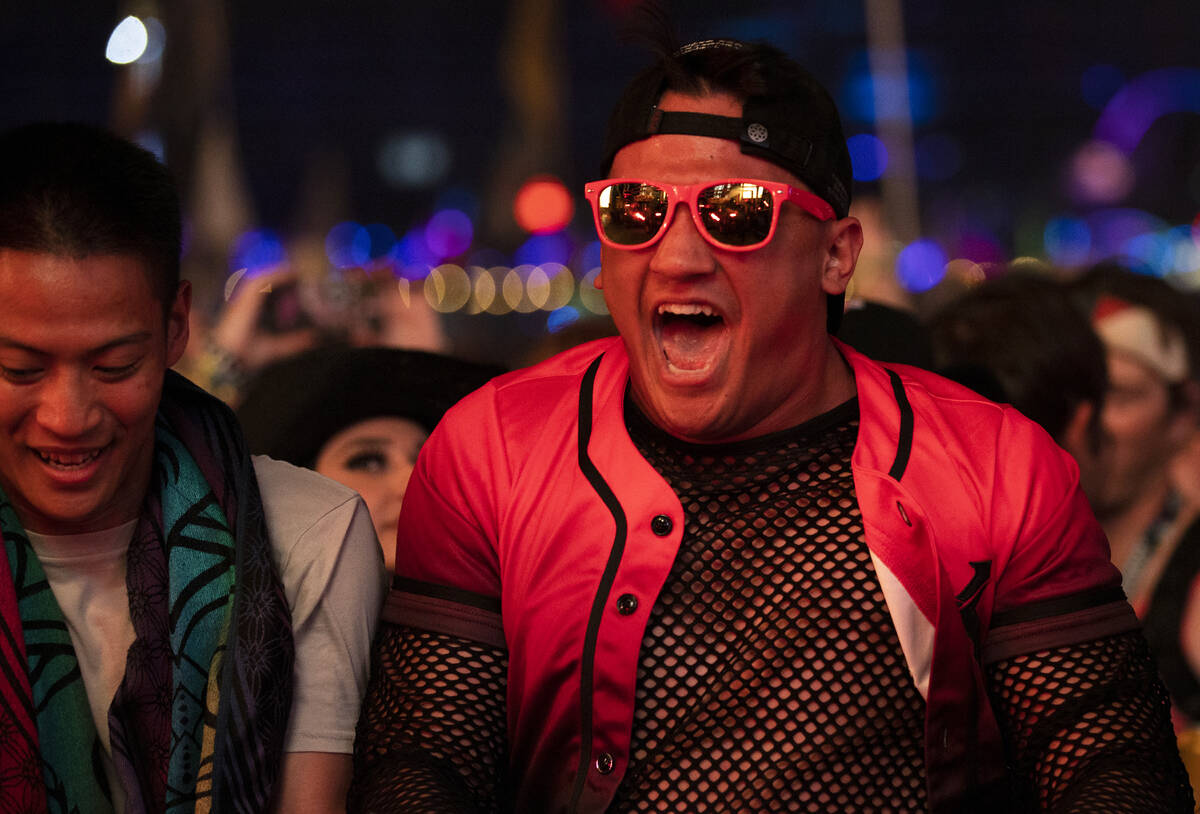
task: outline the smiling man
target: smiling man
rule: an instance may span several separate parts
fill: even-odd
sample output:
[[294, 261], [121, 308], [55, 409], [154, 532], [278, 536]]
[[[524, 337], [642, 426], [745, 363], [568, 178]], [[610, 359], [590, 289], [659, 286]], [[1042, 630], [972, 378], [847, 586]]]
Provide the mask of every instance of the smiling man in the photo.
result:
[[180, 214], [177, 194], [167, 171], [151, 154], [102, 131], [80, 125], [39, 123], [0, 133], [0, 522], [6, 556], [0, 557], [0, 810], [65, 812], [258, 811], [344, 811], [354, 724], [366, 681], [368, 647], [386, 582], [369, 515], [356, 494], [313, 473], [247, 454], [231, 410], [167, 369], [180, 358], [188, 339], [189, 283], [179, 280]]
[[492, 810], [588, 812], [1126, 810], [1191, 811], [1190, 791], [1171, 737], [1166, 700], [1070, 458], [1022, 415], [921, 370], [872, 362], [830, 336], [862, 243], [862, 227], [849, 215], [851, 170], [840, 121], [828, 93], [773, 47], [720, 40], [673, 49], [628, 86], [609, 123], [603, 178], [585, 187], [603, 247], [600, 286], [621, 336], [576, 347], [530, 369], [498, 378], [451, 410], [423, 448], [402, 509], [393, 584], [359, 731], [351, 802], [366, 811]]

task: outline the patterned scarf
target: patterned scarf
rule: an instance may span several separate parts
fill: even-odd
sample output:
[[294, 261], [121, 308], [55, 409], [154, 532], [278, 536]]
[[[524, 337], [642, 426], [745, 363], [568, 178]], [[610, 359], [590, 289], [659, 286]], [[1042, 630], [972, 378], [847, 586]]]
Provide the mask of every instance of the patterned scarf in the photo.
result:
[[[127, 812], [262, 811], [268, 806], [279, 768], [290, 705], [293, 652], [289, 609], [272, 561], [257, 482], [237, 424], [228, 407], [169, 371], [156, 422], [155, 460], [151, 486], [127, 555], [127, 588], [135, 641], [128, 651], [125, 674], [108, 713], [115, 769], [127, 794]], [[0, 811], [106, 814], [113, 809], [83, 682], [63, 617], [9, 500], [0, 493], [0, 519], [7, 557], [0, 557]]]

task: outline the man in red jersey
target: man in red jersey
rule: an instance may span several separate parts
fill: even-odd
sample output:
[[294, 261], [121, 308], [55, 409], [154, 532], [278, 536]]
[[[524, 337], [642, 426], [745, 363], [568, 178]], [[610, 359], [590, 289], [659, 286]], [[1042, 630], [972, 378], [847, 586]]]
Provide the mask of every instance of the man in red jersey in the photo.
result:
[[862, 243], [861, 225], [849, 215], [851, 170], [837, 111], [828, 94], [794, 62], [770, 47], [717, 39], [672, 49], [628, 86], [609, 124], [602, 179], [586, 186], [603, 248], [600, 286], [621, 336], [592, 342], [493, 381], [451, 410], [423, 448], [401, 514], [394, 580], [359, 730], [351, 804], [368, 811], [834, 811], [1137, 810], [1191, 811], [1191, 795], [1170, 732], [1167, 700], [1071, 461], [1032, 421], [923, 370], [872, 362], [829, 335]]

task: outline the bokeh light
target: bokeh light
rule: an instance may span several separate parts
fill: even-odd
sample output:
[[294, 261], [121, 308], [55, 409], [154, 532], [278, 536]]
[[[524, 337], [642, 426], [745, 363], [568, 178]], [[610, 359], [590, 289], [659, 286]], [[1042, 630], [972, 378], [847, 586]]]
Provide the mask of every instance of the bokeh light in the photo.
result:
[[546, 325], [547, 332], [552, 333], [556, 333], [561, 330], [578, 321], [580, 317], [580, 313], [576, 308], [569, 306], [564, 306], [551, 312], [547, 318]]
[[110, 35], [107, 44], [105, 54], [106, 59], [115, 64], [128, 64], [134, 62], [140, 58], [146, 50], [149, 40], [147, 28], [137, 16], [128, 16], [119, 22]]
[[539, 267], [530, 265], [521, 265], [507, 271], [502, 277], [500, 287], [501, 295], [507, 307], [516, 313], [529, 313], [538, 310], [538, 306], [530, 295], [530, 279], [536, 273], [545, 278]]
[[1072, 158], [1070, 168], [1070, 190], [1074, 199], [1082, 203], [1095, 204], [1114, 204], [1126, 197], [1133, 188], [1136, 178], [1132, 165], [1124, 153], [1113, 145], [1102, 141], [1090, 141], [1082, 146]]
[[574, 297], [576, 289], [575, 275], [565, 266], [559, 264], [547, 263], [540, 267], [547, 278], [547, 291], [544, 301], [540, 307], [544, 310], [554, 311], [566, 306]]
[[1092, 235], [1093, 247], [1092, 257], [1096, 259], [1120, 255], [1129, 241], [1137, 236], [1166, 229], [1168, 225], [1157, 217], [1141, 210], [1129, 208], [1111, 208], [1098, 210], [1088, 213], [1085, 218]]
[[570, 193], [562, 182], [553, 176], [541, 175], [527, 180], [517, 192], [513, 204], [513, 213], [515, 221], [522, 229], [535, 235], [556, 232], [563, 229], [570, 221], [574, 213], [574, 202]]
[[1150, 127], [1161, 117], [1170, 113], [1185, 112], [1200, 113], [1200, 68], [1168, 68], [1148, 72], [1129, 81], [1106, 104], [1096, 124], [1094, 131], [1096, 140], [1109, 142], [1127, 155], [1132, 153]]
[[423, 290], [426, 299], [435, 310], [444, 313], [452, 313], [464, 309], [470, 300], [473, 292], [472, 282], [466, 271], [462, 267], [451, 264], [444, 264], [433, 269], [425, 279]]
[[400, 268], [400, 275], [407, 279], [414, 280], [425, 278], [433, 267], [438, 265], [443, 259], [429, 249], [425, 236], [424, 228], [414, 227], [407, 232], [396, 244], [392, 252], [393, 260]]
[[570, 257], [573, 247], [570, 237], [564, 231], [550, 234], [535, 234], [525, 241], [516, 251], [513, 257], [515, 264], [540, 265], [546, 263], [553, 263], [566, 264]]
[[389, 226], [381, 223], [373, 223], [365, 227], [368, 239], [368, 257], [370, 261], [388, 260], [391, 256], [397, 241], [395, 234]]
[[1047, 224], [1044, 231], [1044, 248], [1047, 256], [1054, 265], [1066, 268], [1080, 266], [1088, 262], [1092, 246], [1092, 238], [1091, 231], [1086, 221], [1079, 218], [1067, 216], [1060, 216], [1051, 219]]
[[286, 257], [283, 241], [277, 233], [269, 229], [258, 229], [245, 232], [236, 241], [229, 260], [231, 270], [245, 269], [248, 274], [252, 275], [267, 268], [281, 264], [285, 261]]
[[431, 253], [442, 259], [455, 257], [464, 253], [469, 249], [473, 238], [473, 225], [470, 219], [464, 212], [454, 209], [444, 209], [432, 215], [425, 229], [425, 241]]
[[600, 268], [598, 267], [587, 272], [581, 280], [579, 286], [579, 296], [581, 305], [591, 313], [604, 315], [609, 313], [601, 291], [595, 287], [595, 282], [600, 273]]
[[[936, 105], [936, 91], [932, 72], [924, 55], [910, 49], [906, 51], [907, 76], [873, 76], [866, 50], [858, 52], [853, 58], [839, 101], [839, 106], [845, 118], [866, 123], [873, 123], [898, 119], [907, 116], [916, 124], [926, 123], [934, 117]], [[901, 108], [905, 90], [907, 92], [909, 111]], [[876, 101], [881, 101], [883, 108], [876, 110]]]
[[572, 261], [573, 268], [577, 270], [582, 274], [600, 266], [602, 252], [600, 240], [592, 240], [580, 248], [576, 253]]
[[162, 23], [156, 17], [147, 17], [143, 22], [145, 27], [147, 39], [146, 45], [143, 51], [136, 61], [142, 65], [157, 63], [161, 60], [165, 49], [166, 32]]
[[341, 270], [364, 265], [370, 260], [371, 238], [367, 229], [356, 222], [348, 221], [335, 225], [327, 234], [325, 243], [326, 255], [334, 268]]
[[1005, 258], [1005, 252], [998, 237], [990, 233], [977, 228], [964, 230], [957, 239], [954, 246], [954, 256], [980, 264], [988, 265], [1001, 263]]
[[418, 189], [430, 187], [438, 183], [448, 174], [452, 161], [452, 154], [446, 139], [439, 134], [430, 132], [410, 132], [391, 135], [385, 138], [377, 153], [377, 167], [382, 177], [392, 185], [402, 189]]
[[929, 290], [939, 283], [944, 278], [947, 262], [946, 254], [935, 241], [928, 239], [920, 239], [904, 247], [897, 256], [896, 269], [897, 277], [906, 290], [917, 293]]
[[870, 134], [857, 134], [847, 139], [847, 147], [851, 157], [854, 181], [874, 181], [880, 178], [885, 172], [888, 162], [888, 155], [886, 147], [880, 139]]

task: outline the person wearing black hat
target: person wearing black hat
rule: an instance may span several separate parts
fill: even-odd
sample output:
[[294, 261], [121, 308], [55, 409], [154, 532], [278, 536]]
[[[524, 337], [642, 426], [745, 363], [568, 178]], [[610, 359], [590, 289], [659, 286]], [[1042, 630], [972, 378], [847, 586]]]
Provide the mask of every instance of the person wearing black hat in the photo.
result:
[[601, 179], [585, 186], [603, 248], [599, 283], [620, 337], [593, 341], [491, 382], [450, 410], [422, 450], [400, 515], [396, 580], [385, 608], [356, 744], [351, 807], [367, 811], [972, 811], [1049, 809], [1191, 811], [1191, 792], [1172, 741], [1164, 693], [1070, 459], [1027, 418], [921, 369], [872, 361], [830, 336], [862, 243], [861, 226], [850, 215], [850, 162], [834, 101], [807, 72], [771, 46], [712, 39], [678, 48], [664, 44], [659, 61], [628, 86], [610, 122]]
[[268, 366], [250, 382], [236, 412], [252, 452], [314, 470], [359, 492], [372, 516], [388, 570], [393, 569], [397, 520], [405, 489], [420, 448], [447, 409], [463, 396], [505, 371], [497, 366], [479, 364], [429, 352], [383, 347], [356, 348], [334, 347], [305, 352]]

